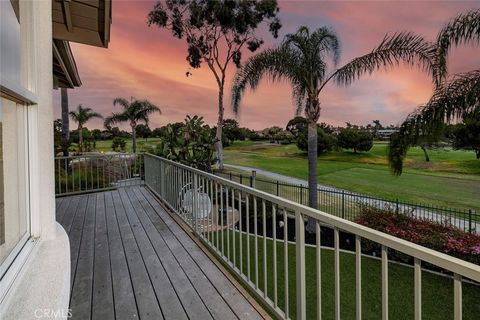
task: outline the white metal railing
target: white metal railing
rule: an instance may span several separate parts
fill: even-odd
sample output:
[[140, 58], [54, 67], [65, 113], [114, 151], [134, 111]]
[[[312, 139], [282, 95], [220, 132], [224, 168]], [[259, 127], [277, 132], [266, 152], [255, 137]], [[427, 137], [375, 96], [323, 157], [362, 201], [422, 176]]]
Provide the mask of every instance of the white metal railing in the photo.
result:
[[55, 157], [55, 192], [56, 196], [70, 195], [112, 189], [122, 186], [130, 186], [143, 184], [143, 154], [123, 153], [97, 153], [93, 154], [88, 154], [72, 156], [65, 156]]
[[[307, 286], [314, 285], [316, 290], [315, 314], [309, 314], [308, 318], [322, 319], [322, 267], [329, 268], [333, 266], [322, 266], [321, 228], [333, 228], [334, 318], [340, 320], [342, 302], [341, 270], [341, 235], [350, 234], [354, 237], [353, 251], [355, 268], [355, 319], [362, 319], [362, 260], [362, 241], [367, 240], [376, 244], [381, 248], [380, 265], [382, 319], [388, 319], [389, 307], [389, 252], [397, 252], [412, 257], [414, 292], [414, 319], [422, 319], [422, 274], [425, 264], [441, 270], [453, 277], [453, 313], [456, 320], [462, 319], [462, 289], [465, 279], [480, 283], [480, 266], [438, 252], [296, 203], [160, 157], [145, 153], [145, 185], [187, 223], [207, 246], [236, 274], [250, 287], [252, 292], [275, 312], [278, 317], [285, 318], [307, 319]], [[316, 228], [315, 243], [315, 270], [307, 270], [316, 274], [315, 284], [306, 283], [305, 224], [308, 219], [313, 219]]]

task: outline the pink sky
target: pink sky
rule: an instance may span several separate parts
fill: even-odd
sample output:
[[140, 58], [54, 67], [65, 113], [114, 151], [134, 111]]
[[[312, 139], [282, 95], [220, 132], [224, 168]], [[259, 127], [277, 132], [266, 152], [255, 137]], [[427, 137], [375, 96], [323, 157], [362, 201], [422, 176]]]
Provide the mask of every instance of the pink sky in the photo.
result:
[[[169, 31], [147, 26], [145, 18], [156, 1], [113, 1], [113, 21], [109, 49], [71, 44], [83, 84], [81, 88], [69, 90], [70, 110], [81, 104], [86, 105], [105, 115], [115, 111], [111, 101], [116, 97], [147, 99], [161, 107], [163, 114], [152, 116], [150, 127], [154, 128], [171, 122], [182, 121], [187, 114], [204, 116], [207, 122], [213, 125], [216, 121], [217, 107], [217, 88], [212, 73], [205, 67], [193, 71], [193, 76], [186, 78], [185, 73], [188, 69], [185, 42], [172, 37]], [[468, 9], [479, 7], [478, 2], [442, 1], [415, 2], [411, 1], [392, 2], [388, 1], [365, 2], [361, 1], [279, 1], [281, 21], [283, 25], [279, 38], [275, 40], [265, 32], [265, 27], [260, 31], [266, 41], [264, 48], [278, 44], [285, 34], [295, 32], [299, 25], [306, 25], [312, 28], [328, 26], [336, 30], [342, 45], [342, 56], [340, 65], [359, 55], [365, 54], [376, 46], [386, 34], [401, 31], [411, 31], [422, 35], [433, 41], [439, 29], [453, 16]], [[320, 95], [322, 109], [319, 121], [340, 126], [346, 122], [366, 124], [377, 118], [386, 124], [401, 122], [405, 116], [419, 104], [425, 102], [431, 94], [432, 88], [430, 79], [420, 71], [405, 67], [399, 67], [392, 70], [363, 77], [348, 88], [338, 87], [332, 82]], [[295, 115], [288, 84], [273, 84], [265, 80], [257, 91], [247, 93], [242, 103], [239, 119], [241, 126], [259, 129], [274, 125], [284, 126]], [[478, 48], [467, 47], [453, 50], [449, 63], [449, 71], [454, 72], [468, 71], [478, 64]], [[226, 118], [234, 117], [229, 104], [229, 94], [230, 82], [228, 82], [225, 102]], [[60, 95], [58, 90], [54, 90], [55, 117], [60, 117]], [[102, 128], [102, 120], [94, 120], [86, 126], [92, 128]], [[232, 63], [228, 79], [230, 80], [235, 70]]]

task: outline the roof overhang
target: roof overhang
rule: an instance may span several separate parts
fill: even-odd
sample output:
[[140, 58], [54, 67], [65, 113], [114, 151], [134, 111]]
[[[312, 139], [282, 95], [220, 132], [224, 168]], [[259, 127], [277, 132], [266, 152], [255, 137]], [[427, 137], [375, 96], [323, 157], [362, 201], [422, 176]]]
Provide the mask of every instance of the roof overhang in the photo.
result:
[[112, 5], [111, 0], [52, 0], [52, 7], [53, 39], [55, 39], [71, 41], [99, 47], [107, 47], [110, 39], [111, 11]]
[[64, 88], [72, 88], [81, 86], [81, 82], [76, 64], [68, 41], [62, 40], [57, 40], [53, 39], [53, 65], [54, 87], [57, 88], [59, 87]]
[[111, 0], [52, 0], [52, 7], [53, 47], [53, 65], [54, 87], [71, 88], [80, 86], [81, 82], [73, 55], [70, 47], [69, 42], [74, 42], [101, 47], [107, 47], [110, 39], [111, 11], [112, 5]]

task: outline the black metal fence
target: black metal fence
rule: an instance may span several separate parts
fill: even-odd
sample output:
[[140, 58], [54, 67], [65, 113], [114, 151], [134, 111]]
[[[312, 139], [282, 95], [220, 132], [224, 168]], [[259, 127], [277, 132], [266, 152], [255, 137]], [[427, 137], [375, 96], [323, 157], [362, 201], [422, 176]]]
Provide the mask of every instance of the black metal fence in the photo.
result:
[[[398, 213], [407, 214], [419, 219], [424, 219], [449, 224], [464, 231], [474, 233], [480, 233], [480, 213], [472, 209], [460, 209], [450, 208], [419, 203], [405, 202], [398, 199], [388, 199], [364, 195], [337, 189], [325, 187], [318, 187], [318, 209], [324, 212], [350, 220], [354, 220], [356, 216], [360, 213], [362, 206], [366, 206], [387, 209]], [[228, 179], [296, 202], [305, 205], [309, 203], [308, 187], [303, 184], [298, 184], [288, 183], [276, 180], [256, 177], [256, 174], [249, 175], [221, 172], [216, 172], [216, 174]]]

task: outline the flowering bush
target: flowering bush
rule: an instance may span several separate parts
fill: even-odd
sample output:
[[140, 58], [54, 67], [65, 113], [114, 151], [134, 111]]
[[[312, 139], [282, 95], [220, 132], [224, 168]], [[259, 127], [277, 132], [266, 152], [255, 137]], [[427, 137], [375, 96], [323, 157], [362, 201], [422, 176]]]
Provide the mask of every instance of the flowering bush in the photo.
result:
[[[441, 223], [423, 219], [418, 219], [407, 214], [398, 214], [388, 209], [382, 209], [363, 206], [360, 213], [354, 221], [363, 225], [374, 229], [412, 242], [450, 255], [476, 264], [480, 264], [480, 236], [462, 231], [446, 223]], [[377, 251], [379, 245], [369, 242], [365, 246], [365, 251]], [[399, 255], [400, 260], [405, 260], [405, 255]]]

